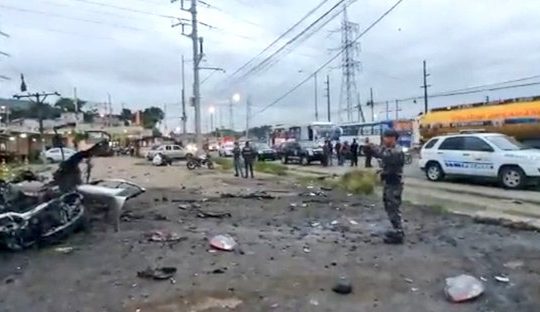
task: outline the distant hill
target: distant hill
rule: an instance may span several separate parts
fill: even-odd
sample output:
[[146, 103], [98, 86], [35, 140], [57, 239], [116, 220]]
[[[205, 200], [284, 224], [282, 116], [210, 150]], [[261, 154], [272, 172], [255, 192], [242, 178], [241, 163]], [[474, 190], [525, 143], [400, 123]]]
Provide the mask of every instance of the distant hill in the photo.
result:
[[11, 108], [12, 110], [15, 109], [23, 110], [28, 109], [31, 107], [32, 103], [33, 102], [20, 100], [12, 99], [8, 99], [0, 98], [0, 106], [5, 106]]

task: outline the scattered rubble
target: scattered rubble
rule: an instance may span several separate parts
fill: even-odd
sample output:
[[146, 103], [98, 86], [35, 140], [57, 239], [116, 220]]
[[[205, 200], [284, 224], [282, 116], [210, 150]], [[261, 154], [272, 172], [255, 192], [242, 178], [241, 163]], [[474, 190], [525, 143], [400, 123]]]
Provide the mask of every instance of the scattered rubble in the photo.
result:
[[137, 272], [137, 276], [141, 278], [151, 279], [158, 280], [166, 280], [170, 279], [176, 274], [177, 270], [175, 267], [162, 267], [154, 268], [148, 267], [144, 270], [140, 271]]
[[476, 278], [470, 275], [463, 274], [455, 277], [451, 277], [446, 279], [446, 285], [444, 290], [448, 300], [457, 303], [468, 301], [476, 298], [483, 294], [485, 288], [482, 282]]
[[210, 244], [213, 248], [224, 251], [233, 251], [237, 244], [235, 240], [229, 235], [217, 235], [210, 239]]
[[499, 282], [504, 283], [509, 283], [510, 281], [510, 279], [508, 277], [504, 276], [495, 276], [494, 279]]
[[197, 217], [200, 218], [220, 218], [218, 219], [224, 218], [228, 218], [232, 217], [232, 214], [227, 212], [217, 212], [205, 211], [199, 210], [197, 214]]
[[54, 249], [54, 251], [60, 253], [64, 254], [68, 254], [72, 253], [75, 249], [74, 247], [58, 247]]
[[267, 199], [276, 199], [276, 196], [275, 196], [264, 191], [256, 191], [258, 192], [253, 192], [245, 194], [235, 193], [237, 194], [229, 193], [223, 193], [219, 196], [222, 198], [232, 198], [253, 199], [260, 199], [258, 200]]
[[188, 237], [183, 237], [176, 233], [168, 231], [163, 231], [157, 230], [146, 234], [145, 236], [148, 237], [148, 240], [154, 242], [176, 242], [180, 241], [188, 239], [186, 238]]
[[332, 288], [334, 292], [342, 295], [346, 295], [352, 293], [352, 285], [350, 281], [345, 277], [340, 277]]

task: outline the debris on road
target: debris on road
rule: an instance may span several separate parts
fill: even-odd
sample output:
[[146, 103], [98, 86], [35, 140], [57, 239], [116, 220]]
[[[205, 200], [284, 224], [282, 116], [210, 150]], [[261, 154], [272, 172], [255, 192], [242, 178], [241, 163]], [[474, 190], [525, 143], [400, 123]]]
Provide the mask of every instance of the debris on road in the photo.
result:
[[146, 269], [141, 271], [137, 272], [137, 276], [141, 278], [151, 279], [158, 280], [165, 280], [170, 279], [174, 276], [177, 271], [178, 270], [174, 267], [161, 267], [155, 268], [147, 267]]
[[458, 303], [468, 301], [476, 298], [483, 294], [485, 288], [482, 282], [475, 277], [468, 275], [463, 274], [455, 277], [451, 277], [446, 279], [446, 285], [444, 290], [448, 300], [452, 302]]
[[508, 277], [504, 276], [496, 276], [494, 277], [496, 281], [503, 283], [509, 283], [510, 281], [510, 279]]
[[55, 252], [56, 250], [56, 252], [64, 254], [68, 254], [72, 253], [75, 249], [74, 247], [58, 247], [54, 249]]
[[227, 212], [214, 212], [198, 210], [197, 217], [200, 218], [228, 218], [232, 217], [232, 214]]
[[231, 251], [235, 248], [237, 244], [235, 240], [229, 235], [225, 234], [226, 235], [217, 235], [210, 239], [210, 244], [213, 248], [224, 251]]
[[520, 260], [516, 260], [514, 261], [510, 261], [502, 265], [506, 268], [513, 269], [517, 269], [523, 266], [524, 264], [524, 262]]
[[336, 283], [332, 288], [334, 292], [342, 295], [346, 295], [352, 293], [352, 285], [350, 281], [345, 277], [340, 277]]
[[264, 191], [256, 191], [258, 192], [253, 192], [245, 194], [238, 193], [232, 194], [234, 193], [224, 193], [220, 194], [221, 198], [232, 198], [253, 199], [260, 199], [258, 200], [267, 199], [276, 199], [276, 196], [275, 196]]
[[163, 231], [157, 230], [146, 234], [146, 237], [147, 235], [149, 241], [156, 242], [176, 242], [187, 239], [187, 237], [183, 237], [178, 234], [174, 232], [168, 231]]

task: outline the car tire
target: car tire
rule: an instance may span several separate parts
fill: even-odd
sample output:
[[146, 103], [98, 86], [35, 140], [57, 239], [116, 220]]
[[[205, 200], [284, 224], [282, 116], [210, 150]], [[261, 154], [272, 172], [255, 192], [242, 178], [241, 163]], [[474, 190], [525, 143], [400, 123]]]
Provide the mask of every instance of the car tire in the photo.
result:
[[302, 158], [301, 156], [300, 163], [303, 166], [308, 166], [310, 163], [309, 159], [307, 157], [303, 156]]
[[508, 189], [522, 189], [526, 184], [526, 179], [527, 179], [525, 174], [521, 168], [517, 166], [505, 166], [500, 169], [499, 176], [499, 181], [502, 187]]
[[185, 158], [188, 160], [193, 158], [193, 155], [190, 153], [189, 153], [185, 155]]
[[288, 160], [286, 156], [282, 156], [281, 159], [282, 164], [288, 164]]
[[439, 163], [435, 162], [428, 162], [426, 166], [425, 172], [428, 180], [436, 182], [437, 181], [441, 181], [444, 177], [444, 172], [441, 167]]

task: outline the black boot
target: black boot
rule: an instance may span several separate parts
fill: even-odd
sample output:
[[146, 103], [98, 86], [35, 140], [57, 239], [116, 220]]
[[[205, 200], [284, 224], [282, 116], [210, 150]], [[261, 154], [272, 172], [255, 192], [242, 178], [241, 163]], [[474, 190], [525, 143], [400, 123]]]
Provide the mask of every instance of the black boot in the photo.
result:
[[404, 243], [404, 235], [403, 231], [397, 230], [386, 231], [383, 241], [386, 245], [387, 244], [399, 245]]

